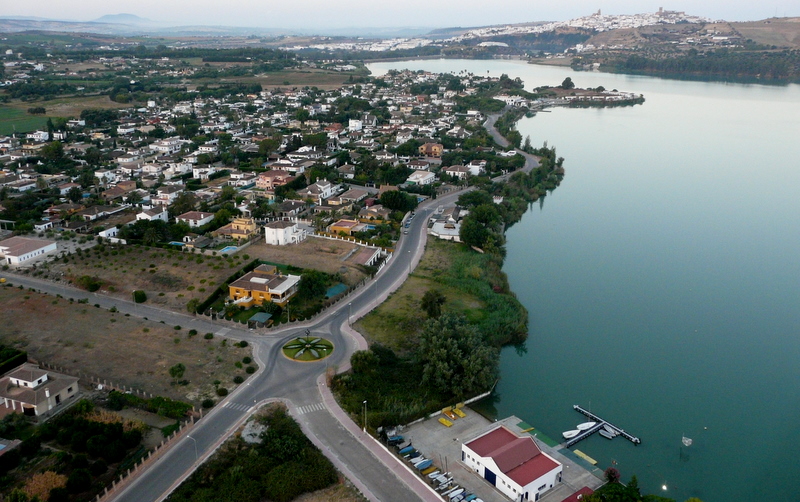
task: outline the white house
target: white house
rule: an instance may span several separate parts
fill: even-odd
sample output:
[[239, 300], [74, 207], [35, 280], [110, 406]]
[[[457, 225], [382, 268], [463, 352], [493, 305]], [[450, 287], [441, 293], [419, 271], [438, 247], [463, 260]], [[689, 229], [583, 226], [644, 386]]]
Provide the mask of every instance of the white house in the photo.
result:
[[433, 183], [436, 179], [434, 173], [427, 171], [415, 171], [407, 178], [406, 182], [410, 184], [421, 185], [425, 185]]
[[190, 227], [195, 228], [200, 227], [211, 222], [214, 218], [214, 213], [195, 211], [191, 211], [175, 217], [178, 223], [187, 223]]
[[172, 154], [180, 151], [182, 144], [180, 138], [169, 138], [157, 141], [149, 145], [149, 150], [163, 154]]
[[316, 182], [302, 189], [297, 191], [297, 194], [304, 199], [313, 199], [315, 203], [322, 204], [322, 201], [334, 195], [339, 187], [338, 186], [324, 179]]
[[467, 468], [475, 472], [513, 501], [538, 501], [542, 494], [561, 481], [562, 465], [554, 459], [540, 450], [531, 436], [519, 437], [503, 425], [498, 425], [462, 445], [462, 461]]
[[168, 222], [169, 218], [168, 213], [166, 206], [158, 205], [151, 209], [137, 214], [136, 216], [136, 220], [146, 220], [150, 221], [159, 220], [163, 221]]
[[0, 241], [0, 252], [3, 256], [3, 260], [6, 264], [13, 265], [19, 265], [28, 260], [57, 250], [57, 243], [54, 241], [34, 239], [19, 236], [16, 236]]
[[283, 245], [299, 243], [306, 238], [306, 231], [299, 228], [297, 222], [282, 220], [278, 220], [265, 224], [265, 240], [267, 244], [276, 245]]
[[77, 395], [78, 391], [78, 378], [43, 370], [30, 363], [24, 363], [0, 379], [0, 399], [7, 409], [22, 413], [27, 416], [39, 416], [47, 413], [63, 404]]

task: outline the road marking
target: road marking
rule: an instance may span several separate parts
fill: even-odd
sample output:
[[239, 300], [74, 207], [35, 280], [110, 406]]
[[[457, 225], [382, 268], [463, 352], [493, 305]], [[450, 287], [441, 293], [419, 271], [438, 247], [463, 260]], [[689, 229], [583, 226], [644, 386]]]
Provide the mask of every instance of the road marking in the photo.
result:
[[215, 334], [219, 336], [224, 336], [232, 330], [229, 328], [222, 328]]
[[316, 411], [321, 411], [325, 409], [324, 405], [321, 403], [315, 403], [315, 404], [298, 407], [298, 414], [302, 415]]
[[223, 408], [227, 408], [232, 409], [238, 411], [249, 411], [251, 407], [252, 406], [231, 402], [226, 402], [223, 406]]

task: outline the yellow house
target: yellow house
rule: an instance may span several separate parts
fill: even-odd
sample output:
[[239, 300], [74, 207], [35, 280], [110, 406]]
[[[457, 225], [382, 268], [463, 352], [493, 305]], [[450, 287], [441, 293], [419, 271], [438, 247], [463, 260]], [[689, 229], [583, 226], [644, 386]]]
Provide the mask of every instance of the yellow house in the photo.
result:
[[235, 240], [249, 240], [257, 231], [257, 226], [253, 218], [237, 217], [230, 223], [213, 232], [213, 235], [229, 237]]
[[262, 304], [270, 301], [283, 307], [296, 294], [300, 280], [300, 276], [288, 275], [281, 274], [276, 267], [267, 265], [259, 265], [256, 269], [233, 282], [229, 286], [229, 297], [238, 305], [245, 307]]
[[330, 233], [335, 234], [343, 233], [347, 235], [352, 235], [353, 232], [358, 231], [364, 227], [359, 221], [355, 220], [341, 219], [330, 225], [329, 229]]

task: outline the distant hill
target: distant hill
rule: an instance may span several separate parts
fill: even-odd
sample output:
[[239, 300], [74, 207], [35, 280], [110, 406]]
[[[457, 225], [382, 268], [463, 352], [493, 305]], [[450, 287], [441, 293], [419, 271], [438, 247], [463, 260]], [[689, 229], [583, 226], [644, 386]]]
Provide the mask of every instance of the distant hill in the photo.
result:
[[130, 25], [149, 25], [156, 24], [151, 20], [127, 13], [119, 13], [121, 14], [105, 15], [92, 21], [98, 23], [124, 24]]

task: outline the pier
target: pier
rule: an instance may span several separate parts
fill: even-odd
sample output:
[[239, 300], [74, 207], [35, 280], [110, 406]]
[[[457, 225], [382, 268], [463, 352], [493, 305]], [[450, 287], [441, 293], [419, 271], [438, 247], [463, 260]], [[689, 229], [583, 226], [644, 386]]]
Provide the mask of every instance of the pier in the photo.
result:
[[622, 429], [592, 413], [584, 409], [578, 405], [574, 405], [573, 409], [584, 415], [592, 421], [597, 422], [597, 424], [576, 436], [566, 441], [566, 447], [570, 447], [576, 444], [582, 440], [597, 432], [607, 426], [615, 431], [619, 435], [637, 445], [641, 444], [641, 440], [638, 438], [626, 432]]

